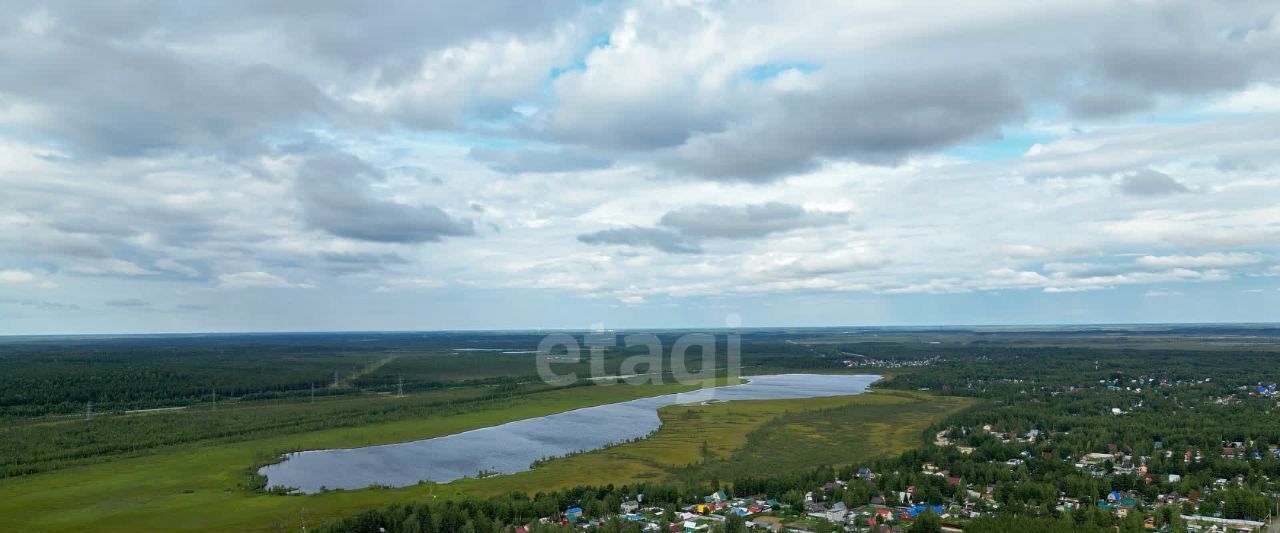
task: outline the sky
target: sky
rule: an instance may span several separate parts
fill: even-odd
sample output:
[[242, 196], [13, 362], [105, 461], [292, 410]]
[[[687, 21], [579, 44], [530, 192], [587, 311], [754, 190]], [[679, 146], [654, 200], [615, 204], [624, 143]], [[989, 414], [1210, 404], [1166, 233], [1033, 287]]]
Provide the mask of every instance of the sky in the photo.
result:
[[1273, 1], [1068, 1], [947, 3], [898, 0], [783, 2], [386, 1], [369, 4], [306, 1], [80, 2], [5, 0], [0, 25], [0, 334], [557, 328], [1108, 323], [1280, 321], [1280, 5]]

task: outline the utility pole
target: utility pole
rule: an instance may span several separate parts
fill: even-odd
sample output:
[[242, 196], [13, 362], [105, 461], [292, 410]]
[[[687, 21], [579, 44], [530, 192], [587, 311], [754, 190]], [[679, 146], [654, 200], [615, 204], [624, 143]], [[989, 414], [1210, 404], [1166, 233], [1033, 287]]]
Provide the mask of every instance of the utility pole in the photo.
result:
[[314, 402], [315, 385], [314, 383], [310, 383], [310, 402]]
[[86, 406], [86, 410], [85, 419], [88, 420], [92, 420], [92, 411], [93, 405], [92, 401], [88, 401]]
[[212, 389], [212, 406], [213, 410], [217, 410], [217, 400], [216, 387], [215, 387], [213, 388]]
[[404, 394], [403, 389], [403, 378], [404, 377], [400, 376], [398, 382], [398, 386], [397, 397], [399, 398], [403, 398]]
[[339, 378], [338, 373], [339, 372], [335, 371], [333, 376], [333, 380], [332, 387], [336, 389], [339, 385]]

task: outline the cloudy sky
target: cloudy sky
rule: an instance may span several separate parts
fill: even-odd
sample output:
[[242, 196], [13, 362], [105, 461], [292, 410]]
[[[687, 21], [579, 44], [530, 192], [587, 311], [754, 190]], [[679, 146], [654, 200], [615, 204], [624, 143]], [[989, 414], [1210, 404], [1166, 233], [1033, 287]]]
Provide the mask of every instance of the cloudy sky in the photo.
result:
[[1273, 1], [1235, 1], [843, 2], [378, 1], [376, 11], [316, 1], [101, 2], [7, 1], [0, 22], [0, 334], [46, 333], [720, 326], [736, 314], [744, 325], [987, 324], [1280, 320], [1280, 7]]

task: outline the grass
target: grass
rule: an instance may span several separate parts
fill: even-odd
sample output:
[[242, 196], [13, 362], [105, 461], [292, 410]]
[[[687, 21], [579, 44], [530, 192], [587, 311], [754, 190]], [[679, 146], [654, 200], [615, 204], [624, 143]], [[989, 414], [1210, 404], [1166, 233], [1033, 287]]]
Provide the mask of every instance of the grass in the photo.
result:
[[[0, 481], [0, 531], [196, 531], [297, 530], [304, 507], [309, 524], [329, 517], [428, 495], [434, 489], [429, 485], [389, 491], [369, 490], [330, 493], [310, 496], [281, 496], [249, 491], [250, 467], [267, 457], [290, 450], [363, 446], [428, 438], [589, 406], [687, 390], [687, 385], [653, 385], [641, 387], [625, 386], [583, 387], [537, 394], [463, 414], [437, 416], [279, 436], [234, 443], [195, 443], [171, 447], [147, 456], [133, 457]], [[384, 401], [395, 402], [410, 399], [399, 399], [387, 395]]]
[[[329, 430], [209, 446], [185, 445], [150, 455], [0, 481], [0, 530], [31, 531], [298, 531], [303, 518], [313, 526], [328, 518], [396, 502], [461, 495], [495, 495], [517, 490], [533, 492], [584, 484], [624, 483], [643, 480], [676, 479], [690, 469], [738, 468], [738, 474], [765, 473], [781, 468], [856, 461], [920, 445], [924, 427], [944, 415], [969, 405], [969, 400], [905, 392], [877, 392], [856, 396], [799, 400], [744, 401], [710, 405], [665, 407], [660, 413], [664, 426], [651, 438], [598, 451], [550, 461], [533, 470], [512, 475], [393, 489], [371, 489], [300, 496], [271, 495], [247, 490], [248, 467], [268, 455], [287, 450], [360, 446], [433, 437], [567, 410], [681, 390], [678, 385], [589, 387], [538, 394], [502, 407], [461, 414]], [[824, 443], [820, 436], [832, 430], [840, 433], [830, 436], [848, 441], [836, 450], [815, 453]], [[808, 440], [800, 455], [789, 440], [798, 435]], [[772, 463], [758, 457], [798, 457]], [[712, 457], [701, 455], [705, 441]]]
[[[814, 466], [852, 463], [887, 454], [895, 454], [923, 443], [922, 433], [928, 425], [973, 403], [972, 399], [893, 391], [879, 391], [861, 395], [794, 400], [739, 401], [706, 405], [665, 407], [659, 413], [663, 423], [660, 430], [648, 439], [550, 461], [531, 471], [493, 478], [460, 480], [436, 487], [435, 496], [477, 495], [484, 496], [504, 494], [513, 490], [533, 492], [584, 485], [622, 484], [631, 482], [666, 479], [678, 481], [692, 473], [703, 479], [714, 477], [727, 481], [746, 475], [782, 474]], [[702, 452], [704, 441], [712, 457], [704, 459]]]
[[881, 391], [873, 394], [856, 397], [849, 403], [834, 402], [818, 409], [786, 413], [760, 425], [747, 436], [747, 443], [726, 460], [705, 465], [703, 475], [714, 475], [722, 479], [745, 475], [774, 475], [803, 470], [816, 466], [862, 463], [876, 456], [895, 454], [922, 444], [926, 427], [946, 416], [973, 405], [974, 399], [897, 391]]
[[[164, 447], [196, 442], [206, 445], [217, 442], [249, 441], [273, 436], [317, 431], [463, 412], [519, 401], [513, 397], [494, 396], [499, 390], [488, 385], [429, 390], [390, 402], [385, 394], [369, 394], [359, 391], [333, 396], [320, 396], [313, 402], [303, 400], [224, 401], [214, 410], [209, 403], [179, 410], [144, 413], [96, 415], [92, 420], [69, 418], [18, 421], [0, 426], [0, 478], [113, 460], [123, 456], [151, 455]], [[515, 395], [547, 394], [551, 388], [540, 384], [532, 384], [504, 394]]]

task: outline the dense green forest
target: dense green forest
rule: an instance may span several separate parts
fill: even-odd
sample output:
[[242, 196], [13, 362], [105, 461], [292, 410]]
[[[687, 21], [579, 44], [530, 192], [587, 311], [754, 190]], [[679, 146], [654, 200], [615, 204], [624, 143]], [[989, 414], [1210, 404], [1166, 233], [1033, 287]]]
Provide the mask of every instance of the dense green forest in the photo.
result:
[[[358, 392], [420, 391], [481, 384], [496, 385], [535, 380], [538, 374], [532, 353], [543, 337], [527, 334], [445, 333], [381, 334], [267, 334], [253, 335], [78, 337], [0, 339], [0, 419], [85, 413], [91, 407], [95, 413], [211, 404], [215, 399], [247, 401], [286, 398], [307, 399], [316, 394], [348, 394]], [[751, 367], [780, 365], [786, 368], [831, 366], [803, 347], [767, 340], [745, 342], [742, 350]], [[625, 358], [645, 352], [643, 347], [627, 348], [620, 337], [618, 345], [604, 351], [604, 370], [616, 374]], [[585, 343], [580, 364], [558, 363], [557, 373], [575, 372], [585, 379], [591, 372]], [[670, 351], [677, 334], [656, 334], [664, 349], [662, 369], [669, 369]], [[718, 367], [726, 366], [726, 342], [721, 335], [714, 360]], [[702, 357], [695, 349], [686, 357], [689, 370], [701, 370]]]

